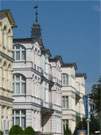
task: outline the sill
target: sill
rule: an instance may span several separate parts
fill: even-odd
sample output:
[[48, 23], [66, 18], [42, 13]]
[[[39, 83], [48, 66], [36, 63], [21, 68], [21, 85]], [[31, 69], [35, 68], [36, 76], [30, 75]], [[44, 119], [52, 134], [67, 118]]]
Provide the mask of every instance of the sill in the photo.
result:
[[14, 60], [14, 62], [25, 62], [27, 60]]
[[70, 85], [68, 84], [64, 85], [61, 86], [63, 87], [68, 87]]
[[62, 110], [69, 110], [71, 108], [62, 108]]
[[26, 94], [13, 94], [13, 97], [17, 97], [24, 96], [25, 98]]

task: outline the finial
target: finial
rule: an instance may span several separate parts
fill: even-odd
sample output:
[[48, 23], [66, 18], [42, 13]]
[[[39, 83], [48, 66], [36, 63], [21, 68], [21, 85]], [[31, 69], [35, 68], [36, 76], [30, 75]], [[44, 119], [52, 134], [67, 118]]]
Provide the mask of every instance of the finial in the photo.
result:
[[35, 22], [38, 23], [38, 6], [34, 6], [35, 12]]

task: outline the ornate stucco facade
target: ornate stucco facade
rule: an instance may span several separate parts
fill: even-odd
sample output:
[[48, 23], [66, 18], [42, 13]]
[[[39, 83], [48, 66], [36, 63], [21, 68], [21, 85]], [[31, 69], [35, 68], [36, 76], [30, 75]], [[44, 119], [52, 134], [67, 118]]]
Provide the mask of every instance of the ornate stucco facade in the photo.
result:
[[77, 65], [74, 63], [66, 63], [68, 64], [63, 64], [62, 67], [62, 115], [63, 125], [68, 124], [68, 125], [72, 132], [73, 133], [75, 129], [76, 125], [80, 119], [81, 117], [81, 119], [85, 116], [85, 112], [84, 107], [83, 97], [85, 94], [85, 84], [86, 74], [82, 73], [77, 73]]
[[35, 131], [44, 134], [54, 134], [52, 135], [62, 134], [62, 125], [61, 94], [61, 60], [59, 56], [57, 56], [54, 58], [52, 58], [49, 49], [45, 48], [42, 41], [41, 34], [40, 25], [36, 22], [35, 22], [32, 28], [32, 33], [31, 38], [18, 39], [14, 39], [14, 43], [13, 54], [14, 60], [13, 71], [14, 69], [13, 76], [13, 88], [14, 92], [13, 96], [14, 100], [13, 105], [13, 122], [14, 124], [18, 124], [22, 127], [24, 128], [30, 126], [32, 126]]
[[8, 10], [3, 10], [1, 11], [0, 12], [0, 130], [2, 130], [6, 133], [5, 134], [7, 133], [9, 128], [11, 127], [12, 123], [12, 101], [13, 103], [12, 94], [12, 62], [13, 64], [12, 53], [13, 40], [13, 36], [12, 27], [16, 26], [15, 25], [15, 23], [13, 19], [10, 11]]
[[[84, 108], [83, 97], [85, 94], [85, 83], [86, 75], [82, 73], [77, 73], [77, 65], [74, 63], [64, 63], [61, 56], [57, 56], [53, 57], [51, 54], [50, 50], [45, 47], [43, 43], [40, 26], [38, 22], [37, 15], [35, 21], [32, 27], [31, 36], [30, 38], [17, 38], [13, 39], [13, 35], [12, 28], [16, 25], [9, 10], [0, 12], [0, 131], [1, 129], [6, 133], [12, 124], [21, 126], [23, 128], [30, 126], [37, 132], [42, 134], [63, 135], [63, 125], [68, 124], [73, 133], [76, 126], [77, 120], [80, 115], [81, 119], [85, 115]], [[13, 40], [13, 51], [12, 48], [12, 38]], [[13, 68], [13, 74], [11, 73]], [[13, 91], [13, 96], [12, 94]]]

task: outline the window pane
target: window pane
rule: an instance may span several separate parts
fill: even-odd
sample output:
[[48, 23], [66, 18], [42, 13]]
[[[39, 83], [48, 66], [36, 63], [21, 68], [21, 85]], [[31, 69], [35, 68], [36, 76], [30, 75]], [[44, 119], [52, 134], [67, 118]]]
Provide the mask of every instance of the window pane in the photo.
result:
[[63, 95], [62, 100], [63, 108], [65, 108], [65, 99]]
[[15, 46], [16, 49], [20, 49], [20, 45], [16, 45], [18, 46]]
[[13, 124], [14, 126], [14, 117], [12, 117]]
[[20, 110], [15, 110], [15, 115], [20, 115]]
[[22, 83], [21, 92], [21, 93], [25, 93], [25, 87], [26, 89], [25, 83]]
[[66, 97], [66, 108], [68, 108], [68, 97]]
[[20, 83], [16, 83], [16, 93], [18, 93], [19, 95], [20, 91]]
[[67, 110], [68, 106], [68, 96], [63, 96], [62, 100], [63, 104], [63, 108], [66, 108]]
[[16, 51], [16, 60], [20, 60], [20, 51]]
[[25, 77], [23, 76], [22, 75], [21, 80], [23, 80], [25, 83]]
[[64, 76], [66, 77], [66, 82], [64, 83], [68, 84], [68, 75]]
[[22, 60], [25, 60], [25, 51], [22, 51], [22, 57], [21, 55]]
[[62, 74], [62, 83], [63, 85], [67, 85], [68, 83], [68, 75], [66, 74]]
[[16, 122], [15, 120], [16, 125], [20, 125], [20, 118], [18, 117], [16, 117]]
[[16, 81], [19, 81], [20, 79], [20, 75], [16, 75]]
[[15, 92], [15, 90], [14, 83], [12, 83], [12, 88], [14, 94]]
[[21, 127], [24, 128], [25, 128], [25, 117], [22, 117], [21, 120]]
[[25, 115], [25, 110], [21, 110], [21, 114], [24, 115]]
[[63, 124], [66, 128], [66, 124], [67, 126], [69, 122], [66, 118], [66, 120], [63, 120]]

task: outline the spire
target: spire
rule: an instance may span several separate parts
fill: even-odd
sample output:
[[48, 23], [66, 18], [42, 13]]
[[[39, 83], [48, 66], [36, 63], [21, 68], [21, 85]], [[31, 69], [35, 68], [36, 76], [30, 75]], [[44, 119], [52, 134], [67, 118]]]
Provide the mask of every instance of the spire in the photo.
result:
[[35, 11], [35, 22], [38, 23], [38, 6], [36, 6], [34, 7]]
[[34, 42], [39, 42], [40, 45], [43, 46], [42, 40], [41, 31], [40, 25], [38, 19], [38, 6], [36, 6], [34, 7], [35, 13], [35, 22], [33, 23], [31, 35], [33, 43]]

